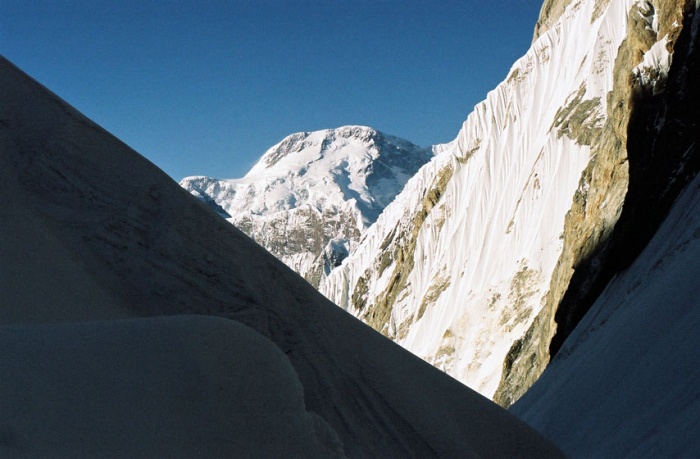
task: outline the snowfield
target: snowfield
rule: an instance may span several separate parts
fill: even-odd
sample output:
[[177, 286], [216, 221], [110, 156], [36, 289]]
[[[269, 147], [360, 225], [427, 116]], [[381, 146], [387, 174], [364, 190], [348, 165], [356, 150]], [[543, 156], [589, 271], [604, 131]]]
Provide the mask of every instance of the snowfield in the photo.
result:
[[0, 411], [3, 423], [0, 450], [1, 456], [49, 457], [342, 457], [342, 443], [322, 418], [306, 410], [302, 385], [289, 361], [276, 345], [253, 330], [233, 320], [206, 316], [174, 316], [169, 317], [47, 325], [16, 325], [0, 327]]

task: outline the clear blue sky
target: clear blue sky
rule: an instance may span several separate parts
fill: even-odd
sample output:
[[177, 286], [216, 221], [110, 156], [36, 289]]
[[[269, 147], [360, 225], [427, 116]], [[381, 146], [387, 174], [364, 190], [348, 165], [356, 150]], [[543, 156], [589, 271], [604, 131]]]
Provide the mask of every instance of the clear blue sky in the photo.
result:
[[354, 124], [367, 125], [424, 146], [452, 141], [470, 110], [505, 77], [512, 63], [528, 49], [541, 0], [458, 1], [420, 0], [216, 0], [184, 1], [112, 0], [0, 0], [0, 53], [177, 179], [193, 174], [232, 179], [244, 175], [263, 152], [289, 134]]

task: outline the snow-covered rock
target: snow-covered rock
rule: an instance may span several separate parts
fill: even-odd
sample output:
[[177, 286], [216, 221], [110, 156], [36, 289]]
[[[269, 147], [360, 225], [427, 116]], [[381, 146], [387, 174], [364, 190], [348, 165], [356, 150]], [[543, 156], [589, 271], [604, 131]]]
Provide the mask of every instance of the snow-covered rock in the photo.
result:
[[454, 142], [435, 148], [440, 152], [409, 181], [403, 191], [364, 236], [358, 248], [319, 287], [326, 296], [411, 351], [488, 397], [494, 397], [502, 381], [504, 364], [513, 345], [524, 336], [544, 306], [553, 273], [563, 248], [564, 219], [608, 116], [606, 99], [613, 88], [613, 66], [619, 45], [625, 37], [629, 1], [604, 2], [576, 1], [568, 3], [551, 27], [539, 35], [526, 55], [516, 62], [505, 79], [469, 116]]
[[556, 442], [572, 457], [693, 457], [700, 449], [700, 416], [700, 355], [697, 351], [700, 345], [700, 262], [700, 176], [687, 188], [654, 238], [634, 264], [611, 282], [564, 344], [562, 348], [538, 381], [510, 410]]
[[213, 207], [224, 217], [316, 286], [352, 250], [363, 233], [401, 190], [409, 178], [432, 157], [432, 150], [418, 147], [407, 141], [361, 126], [346, 126], [335, 129], [292, 134], [267, 151], [244, 178], [221, 180], [208, 177], [186, 177], [180, 185]]

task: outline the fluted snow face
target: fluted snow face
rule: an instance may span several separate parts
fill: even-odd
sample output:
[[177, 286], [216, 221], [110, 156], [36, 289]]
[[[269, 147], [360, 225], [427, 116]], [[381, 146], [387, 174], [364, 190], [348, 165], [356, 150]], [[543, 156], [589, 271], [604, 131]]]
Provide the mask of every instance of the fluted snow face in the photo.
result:
[[564, 219], [590, 155], [590, 144], [596, 140], [606, 116], [605, 109], [606, 94], [612, 89], [612, 72], [617, 50], [626, 33], [626, 22], [631, 0], [604, 1], [573, 1], [556, 24], [534, 42], [528, 53], [514, 64], [506, 80], [477, 105], [452, 143], [435, 148], [437, 155], [410, 180], [403, 191], [364, 236], [358, 249], [319, 286], [327, 297], [418, 355], [490, 398], [498, 387], [506, 354], [516, 340], [523, 336], [540, 310], [561, 250]]
[[361, 235], [401, 190], [408, 179], [432, 157], [432, 151], [362, 126], [347, 126], [336, 129], [293, 134], [268, 150], [246, 176], [240, 179], [222, 180], [205, 177], [187, 177], [180, 184], [195, 195], [208, 202], [226, 218], [315, 285], [351, 251]]

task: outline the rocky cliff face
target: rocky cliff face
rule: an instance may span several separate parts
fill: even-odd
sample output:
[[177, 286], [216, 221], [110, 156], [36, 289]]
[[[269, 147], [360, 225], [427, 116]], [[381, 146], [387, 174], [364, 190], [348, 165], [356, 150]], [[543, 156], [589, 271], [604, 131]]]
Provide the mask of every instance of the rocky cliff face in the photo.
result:
[[644, 2], [635, 2], [628, 13], [627, 35], [620, 48], [614, 69], [614, 86], [607, 103], [609, 117], [593, 150], [592, 159], [584, 171], [571, 209], [566, 215], [563, 251], [553, 274], [544, 309], [524, 338], [515, 342], [505, 363], [501, 384], [494, 399], [505, 407], [518, 398], [537, 378], [611, 279], [633, 261], [653, 235], [681, 190], [698, 173], [697, 140], [698, 114], [686, 107], [697, 107], [697, 90], [689, 83], [696, 71], [692, 28], [694, 2]]
[[501, 392], [502, 367], [512, 354], [513, 345], [524, 338], [546, 304], [551, 279], [565, 243], [565, 219], [582, 176], [611, 121], [606, 101], [614, 86], [613, 68], [619, 46], [625, 37], [628, 3], [610, 1], [601, 12], [601, 2], [571, 2], [533, 44], [528, 53], [514, 65], [508, 76], [468, 118], [455, 141], [436, 149], [440, 153], [417, 174], [367, 233], [358, 249], [321, 284], [321, 292], [403, 346], [489, 397]]
[[696, 433], [700, 427], [700, 354], [696, 351], [700, 345], [700, 284], [700, 176], [696, 177], [679, 196], [662, 225], [634, 262], [612, 279], [562, 346], [541, 377], [510, 410], [553, 440], [571, 457], [691, 457], [700, 451], [700, 439]]
[[533, 42], [535, 41], [560, 19], [566, 8], [571, 2], [573, 0], [545, 0], [542, 5], [539, 16], [534, 29]]
[[[420, 170], [369, 231], [345, 263], [321, 283], [320, 290], [338, 304], [421, 357], [507, 407], [538, 378], [560, 342], [582, 317], [586, 296], [594, 297], [616, 271], [622, 268], [655, 229], [668, 204], [693, 174], [692, 129], [668, 117], [689, 97], [689, 70], [674, 70], [677, 55], [695, 50], [682, 36], [691, 32], [692, 2], [598, 1], [545, 1], [531, 50], [514, 65], [506, 80], [471, 114], [454, 142], [436, 148], [438, 155]], [[656, 148], [658, 135], [678, 136], [676, 152], [669, 156], [641, 151]], [[639, 220], [648, 222], [640, 232], [631, 231]], [[675, 78], [679, 89], [669, 92], [669, 80]], [[648, 217], [643, 209], [649, 204], [655, 209]]]
[[255, 167], [242, 179], [222, 180], [206, 177], [189, 177], [182, 180], [180, 185], [204, 201], [315, 286], [353, 250], [361, 235], [401, 190], [408, 179], [432, 157], [432, 151], [363, 126], [346, 126], [338, 129], [292, 134], [266, 152]]

